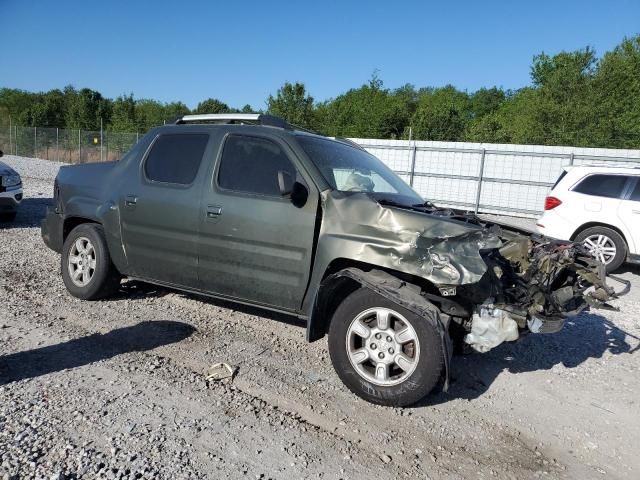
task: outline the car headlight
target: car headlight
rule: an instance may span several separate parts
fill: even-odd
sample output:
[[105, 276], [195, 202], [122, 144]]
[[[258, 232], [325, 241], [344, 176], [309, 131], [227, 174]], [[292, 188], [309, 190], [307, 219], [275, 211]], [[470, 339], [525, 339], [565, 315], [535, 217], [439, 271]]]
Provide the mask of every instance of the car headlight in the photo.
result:
[[5, 187], [11, 187], [16, 186], [21, 184], [21, 178], [18, 174], [14, 174], [14, 175], [3, 176], [2, 179], [2, 186]]

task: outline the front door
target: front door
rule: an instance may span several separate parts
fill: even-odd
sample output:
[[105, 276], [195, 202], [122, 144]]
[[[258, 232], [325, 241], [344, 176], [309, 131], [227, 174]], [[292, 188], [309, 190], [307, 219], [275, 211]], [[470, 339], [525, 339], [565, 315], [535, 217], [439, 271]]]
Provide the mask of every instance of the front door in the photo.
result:
[[197, 133], [168, 133], [159, 135], [154, 141], [138, 170], [121, 188], [120, 206], [123, 243], [128, 262], [130, 275], [186, 287], [197, 288], [197, 240], [203, 180], [208, 167], [201, 165], [209, 138], [207, 132]]
[[[309, 179], [302, 175], [294, 155], [286, 144], [278, 139], [265, 136], [231, 134], [226, 137], [217, 165], [213, 170], [208, 184], [204, 187], [199, 248], [199, 276], [203, 290], [242, 300], [296, 311], [301, 305], [310, 273], [314, 231], [318, 202], [318, 192]], [[283, 171], [307, 187], [308, 197], [303, 206], [295, 206], [290, 199], [281, 195], [278, 185], [278, 171]]]

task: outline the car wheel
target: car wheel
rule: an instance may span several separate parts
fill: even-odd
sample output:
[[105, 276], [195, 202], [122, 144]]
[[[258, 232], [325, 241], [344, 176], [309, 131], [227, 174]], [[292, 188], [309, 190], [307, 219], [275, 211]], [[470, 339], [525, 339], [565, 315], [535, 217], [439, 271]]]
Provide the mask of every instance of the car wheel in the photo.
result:
[[406, 406], [415, 403], [426, 396], [433, 389], [440, 377], [443, 364], [443, 356], [440, 337], [435, 326], [425, 319], [366, 288], [361, 288], [348, 296], [339, 306], [333, 316], [329, 331], [329, 350], [332, 363], [339, 377], [350, 390], [360, 397], [373, 403], [390, 406]]
[[594, 257], [606, 265], [606, 269], [607, 273], [614, 271], [622, 265], [626, 258], [627, 252], [626, 242], [619, 233], [610, 228], [598, 226], [585, 229], [576, 236], [575, 241], [584, 245]]
[[102, 226], [97, 224], [81, 224], [72, 230], [64, 241], [61, 263], [62, 275], [67, 290], [75, 297], [85, 300], [94, 300], [107, 297], [114, 294], [118, 289], [121, 278], [111, 260], [105, 238]]
[[18, 212], [12, 212], [8, 213], [4, 213], [0, 214], [0, 222], [12, 222], [16, 219], [17, 213]]

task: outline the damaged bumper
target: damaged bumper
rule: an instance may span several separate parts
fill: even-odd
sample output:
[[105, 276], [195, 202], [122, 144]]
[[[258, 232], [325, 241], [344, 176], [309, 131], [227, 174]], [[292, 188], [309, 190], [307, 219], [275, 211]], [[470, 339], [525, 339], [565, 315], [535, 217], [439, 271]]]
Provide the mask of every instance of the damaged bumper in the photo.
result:
[[[515, 235], [499, 249], [484, 253], [492, 280], [491, 284], [496, 287], [495, 295], [487, 299], [477, 307], [467, 326], [469, 332], [463, 339], [475, 351], [486, 352], [505, 341], [513, 341], [527, 333], [556, 333], [562, 329], [566, 320], [591, 307], [599, 309], [618, 310], [607, 302], [630, 292], [630, 282], [621, 278], [605, 274], [604, 265], [592, 257], [582, 245], [556, 241], [544, 237]], [[608, 278], [622, 287], [615, 289], [606, 282]]]

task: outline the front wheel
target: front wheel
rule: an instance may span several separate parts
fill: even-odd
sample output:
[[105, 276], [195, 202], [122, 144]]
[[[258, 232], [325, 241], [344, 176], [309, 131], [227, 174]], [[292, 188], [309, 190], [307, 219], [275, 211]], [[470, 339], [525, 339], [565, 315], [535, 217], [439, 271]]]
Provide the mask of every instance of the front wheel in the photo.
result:
[[443, 356], [440, 338], [436, 327], [425, 319], [366, 288], [361, 288], [350, 295], [340, 304], [333, 316], [329, 331], [329, 351], [334, 368], [343, 382], [353, 393], [370, 402], [390, 406], [406, 406], [415, 403], [427, 395], [434, 387], [440, 378], [443, 362]]
[[67, 289], [73, 296], [85, 300], [94, 300], [107, 297], [115, 293], [120, 285], [120, 276], [112, 262], [109, 253], [102, 226], [98, 224], [81, 224], [71, 231], [64, 242], [61, 260], [62, 277]]

